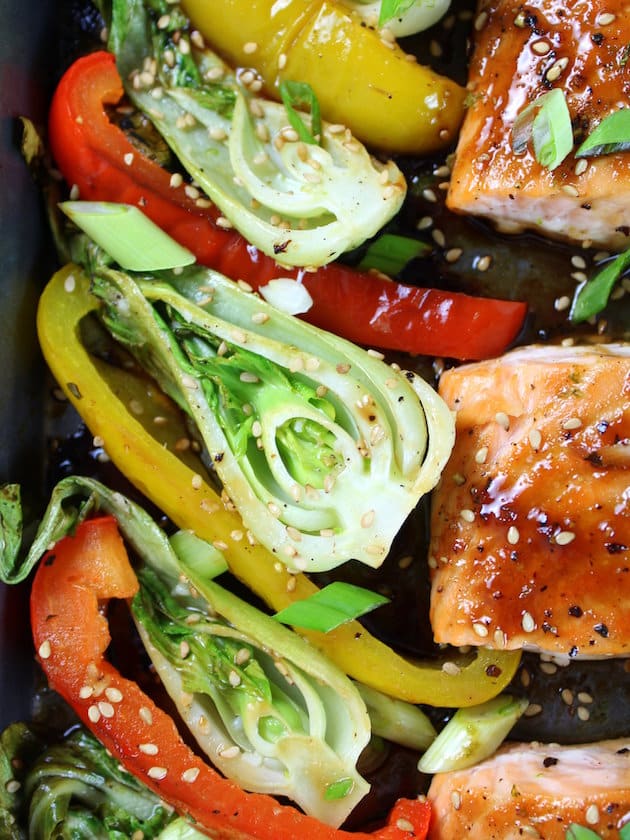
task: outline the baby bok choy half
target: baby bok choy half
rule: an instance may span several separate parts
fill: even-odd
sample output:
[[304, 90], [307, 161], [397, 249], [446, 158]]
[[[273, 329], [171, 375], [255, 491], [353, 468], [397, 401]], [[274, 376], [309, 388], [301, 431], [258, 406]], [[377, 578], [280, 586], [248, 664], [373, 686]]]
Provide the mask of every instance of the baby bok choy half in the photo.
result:
[[[375, 568], [383, 562], [398, 530], [421, 497], [435, 485], [452, 448], [454, 433], [452, 415], [433, 389], [418, 376], [386, 365], [379, 357], [284, 313], [212, 270], [193, 266], [151, 274], [125, 272], [105, 264], [104, 259], [86, 259], [94, 293], [102, 302], [101, 319], [114, 338], [128, 348], [168, 395], [192, 418], [225, 494], [235, 506], [252, 535], [290, 569], [298, 571], [325, 571], [353, 558]], [[81, 225], [80, 203], [74, 203], [72, 217]], [[90, 217], [95, 206], [88, 202]]]
[[195, 739], [214, 765], [243, 789], [289, 797], [308, 814], [332, 826], [340, 825], [370, 788], [355, 766], [371, 735], [370, 717], [358, 689], [336, 666], [294, 632], [230, 592], [211, 578], [227, 569], [218, 549], [187, 532], [179, 532], [170, 539], [141, 507], [92, 479], [72, 476], [59, 481], [27, 556], [17, 564], [15, 551], [21, 540], [21, 518], [17, 488], [5, 487], [0, 502], [2, 547], [2, 580], [23, 579], [42, 554], [91, 515], [112, 516], [135, 559], [134, 572], [140, 587], [131, 602], [132, 614], [149, 655], [164, 686]]
[[327, 125], [319, 117], [319, 107], [309, 86], [297, 80], [282, 88], [284, 104], [257, 96], [255, 73], [248, 71], [236, 73], [202, 43], [178, 5], [170, 0], [118, 0], [100, 3], [110, 24], [109, 50], [115, 55], [119, 73], [131, 102], [149, 118], [202, 192], [201, 201], [209, 199], [221, 210], [224, 223], [236, 228], [249, 242], [284, 265], [315, 266], [324, 265], [377, 233], [399, 211], [406, 193], [405, 178], [393, 162], [378, 162], [344, 127]]

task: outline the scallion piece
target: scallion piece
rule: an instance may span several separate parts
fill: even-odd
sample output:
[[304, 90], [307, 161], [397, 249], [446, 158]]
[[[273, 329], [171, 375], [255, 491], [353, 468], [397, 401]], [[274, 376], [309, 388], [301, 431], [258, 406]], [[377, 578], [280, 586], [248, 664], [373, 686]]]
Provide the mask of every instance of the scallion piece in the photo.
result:
[[59, 204], [65, 214], [124, 269], [134, 271], [147, 271], [177, 268], [193, 264], [195, 260], [194, 254], [169, 237], [135, 206], [105, 202], [79, 201], [67, 201]]
[[410, 9], [414, 4], [415, 0], [381, 0], [380, 13], [379, 12], [378, 26], [381, 27], [385, 25], [391, 20], [402, 15]]
[[535, 158], [540, 164], [550, 170], [556, 169], [573, 149], [573, 133], [570, 115], [564, 93], [559, 89], [554, 89], [532, 101], [517, 117], [512, 128], [512, 147], [515, 154], [523, 154], [531, 137]]
[[600, 840], [600, 835], [596, 833], [592, 830], [584, 826], [573, 823], [568, 826], [565, 835], [566, 840]]
[[192, 531], [180, 530], [173, 534], [169, 541], [171, 546], [182, 563], [193, 569], [201, 576], [208, 580], [213, 579], [227, 571], [228, 565], [222, 553], [211, 544], [195, 535]]
[[506, 695], [500, 695], [487, 702], [476, 706], [458, 709], [419, 761], [418, 768], [421, 772], [432, 774], [464, 769], [477, 763], [492, 755], [505, 738], [528, 705], [527, 698], [516, 698]]
[[375, 269], [393, 277], [400, 273], [405, 266], [413, 259], [428, 251], [430, 247], [425, 243], [410, 237], [387, 233], [381, 235], [370, 244], [359, 265], [360, 270]]
[[619, 834], [619, 840], [630, 840], [630, 822], [626, 822], [620, 829]]
[[328, 632], [346, 622], [354, 619], [388, 602], [387, 598], [375, 592], [344, 582], [333, 582], [310, 597], [293, 603], [273, 616], [282, 623], [306, 629]]
[[622, 108], [604, 118], [580, 146], [576, 152], [576, 157], [599, 156], [617, 152], [630, 151], [630, 108]]
[[[322, 128], [319, 102], [311, 86], [307, 83], [287, 80], [282, 80], [279, 86], [279, 91], [286, 110], [289, 122], [299, 136], [302, 141], [310, 144], [319, 145], [322, 137]], [[305, 108], [309, 110], [311, 117], [311, 125], [310, 130], [298, 112]]]
[[614, 285], [622, 275], [630, 266], [630, 249], [627, 249], [609, 263], [592, 279], [579, 285], [576, 292], [571, 309], [570, 318], [573, 323], [580, 323], [597, 314], [605, 308]]

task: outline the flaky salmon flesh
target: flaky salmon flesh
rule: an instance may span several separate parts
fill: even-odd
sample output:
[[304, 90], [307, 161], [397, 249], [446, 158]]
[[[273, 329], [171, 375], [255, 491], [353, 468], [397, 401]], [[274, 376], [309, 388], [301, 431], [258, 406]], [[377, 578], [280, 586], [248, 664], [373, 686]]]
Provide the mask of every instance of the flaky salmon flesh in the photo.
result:
[[630, 2], [601, 0], [537, 0], [524, 4], [499, 0], [481, 1], [474, 27], [474, 51], [470, 65], [468, 107], [460, 135], [447, 201], [452, 210], [491, 218], [504, 231], [532, 229], [555, 238], [588, 242], [605, 248], [620, 249], [630, 245], [630, 152], [626, 151], [578, 160], [572, 152], [556, 169], [550, 170], [537, 162], [530, 142], [524, 154], [515, 154], [512, 139], [512, 129], [518, 114], [548, 91], [558, 88], [565, 93], [577, 145], [609, 114], [627, 105], [630, 86]]
[[630, 739], [616, 739], [588, 745], [566, 746], [538, 744], [511, 744], [502, 746], [495, 755], [471, 768], [434, 775], [428, 794], [433, 810], [429, 840], [565, 840], [567, 828], [572, 824], [587, 827], [606, 840], [620, 837], [619, 831], [630, 819]]
[[432, 500], [430, 553], [431, 581], [431, 622], [435, 641], [456, 646], [485, 645], [500, 649], [526, 648], [564, 657], [630, 656], [630, 345], [571, 347], [533, 346], [516, 350], [499, 359], [450, 369], [442, 375], [438, 391], [456, 415], [456, 443]]

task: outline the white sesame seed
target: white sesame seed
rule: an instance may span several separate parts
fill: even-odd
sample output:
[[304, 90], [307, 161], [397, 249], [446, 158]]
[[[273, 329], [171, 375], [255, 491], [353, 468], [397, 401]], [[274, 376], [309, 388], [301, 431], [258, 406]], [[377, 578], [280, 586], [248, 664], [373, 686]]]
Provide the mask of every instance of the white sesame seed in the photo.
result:
[[540, 431], [536, 429], [532, 429], [529, 433], [528, 438], [529, 442], [533, 449], [538, 450], [542, 443], [542, 435]]
[[64, 281], [64, 290], [69, 293], [71, 293], [75, 290], [76, 286], [76, 280], [73, 274], [68, 274]]
[[508, 530], [507, 536], [507, 540], [512, 546], [518, 543], [520, 536], [518, 529], [514, 526], [511, 526]]
[[171, 188], [176, 188], [180, 187], [183, 183], [183, 176], [179, 173], [173, 173], [170, 178], [169, 184]]
[[167, 775], [167, 769], [163, 767], [157, 766], [152, 766], [148, 771], [147, 775], [151, 778], [155, 780], [163, 780]]
[[460, 512], [460, 517], [466, 522], [470, 523], [474, 522], [475, 517], [474, 512], [470, 509], [461, 509]]
[[396, 827], [401, 831], [412, 833], [414, 832], [414, 827], [412, 823], [408, 820], [404, 818], [399, 818], [396, 822]]
[[278, 61], [277, 65], [279, 70], [283, 70], [286, 65], [287, 61], [287, 55], [284, 53], [280, 53], [278, 57]]
[[556, 544], [564, 546], [572, 542], [575, 538], [575, 533], [568, 531], [561, 531], [555, 536], [555, 540]]
[[437, 197], [436, 193], [432, 190], [428, 188], [423, 190], [422, 195], [425, 200], [433, 203], [437, 202]]
[[484, 446], [477, 450], [475, 455], [475, 459], [476, 463], [481, 464], [485, 463], [488, 455], [488, 447]]
[[6, 792], [10, 794], [15, 794], [21, 787], [21, 783], [15, 779], [10, 779], [5, 785]]
[[569, 706], [573, 703], [574, 697], [573, 693], [570, 689], [566, 688], [561, 691], [561, 698], [564, 703]]
[[475, 266], [478, 271], [483, 272], [487, 271], [490, 267], [492, 262], [492, 257], [489, 255], [484, 255], [477, 260]]
[[368, 528], [372, 526], [374, 522], [375, 518], [375, 510], [368, 510], [361, 518], [361, 527]]
[[158, 754], [159, 750], [158, 745], [151, 743], [141, 743], [138, 748], [143, 754], [150, 755], [154, 755]]
[[38, 653], [41, 659], [48, 659], [51, 655], [51, 644], [49, 640], [45, 640], [40, 646], [38, 650]]
[[237, 687], [241, 682], [241, 678], [237, 671], [232, 670], [229, 674], [228, 679], [229, 682], [232, 687]]
[[202, 487], [203, 481], [202, 477], [198, 474], [193, 474], [191, 481], [191, 485], [193, 489], [198, 490]]
[[576, 163], [574, 169], [575, 176], [579, 176], [585, 173], [589, 166], [589, 162], [584, 158], [580, 158]]
[[139, 713], [140, 718], [148, 725], [152, 725], [153, 721], [153, 716], [151, 711], [148, 707], [144, 706], [140, 708]]
[[602, 12], [597, 15], [596, 22], [597, 26], [605, 26], [609, 25], [614, 22], [616, 18], [615, 14], [608, 12]]
[[191, 767], [184, 771], [181, 776], [182, 781], [189, 783], [193, 783], [198, 777], [200, 772], [199, 768], [195, 767]]
[[91, 722], [96, 723], [100, 720], [101, 716], [99, 709], [96, 705], [91, 705], [88, 709], [88, 717]]
[[522, 628], [525, 632], [529, 633], [534, 631], [536, 627], [535, 621], [533, 617], [529, 612], [525, 611], [523, 614], [521, 624]]
[[120, 703], [123, 699], [123, 695], [121, 691], [116, 687], [110, 686], [105, 689], [105, 696], [113, 703]]
[[493, 638], [495, 647], [500, 648], [500, 649], [505, 647], [507, 643], [507, 637], [504, 631], [498, 628], [494, 631]]
[[579, 197], [579, 190], [575, 185], [571, 184], [566, 184], [561, 187], [564, 193], [573, 197]]
[[586, 704], [590, 704], [594, 702], [593, 697], [587, 692], [578, 692], [577, 698], [580, 703]]
[[550, 44], [546, 41], [542, 40], [536, 42], [532, 44], [532, 51], [539, 55], [545, 55], [550, 52], [551, 48]]
[[557, 80], [568, 65], [569, 61], [568, 57], [563, 57], [556, 60], [549, 69], [546, 74], [547, 81], [553, 81]]
[[432, 237], [434, 241], [440, 248], [444, 248], [446, 241], [445, 235], [442, 231], [438, 229], [434, 229], [432, 232]]
[[562, 427], [565, 430], [574, 430], [578, 429], [582, 427], [582, 421], [577, 417], [572, 417], [563, 422]]
[[591, 804], [586, 810], [585, 817], [587, 824], [594, 825], [598, 823], [600, 817], [598, 808], [595, 804]]
[[534, 703], [530, 703], [525, 710], [524, 715], [527, 717], [532, 717], [537, 715], [542, 712], [542, 705]]
[[485, 25], [487, 21], [488, 17], [487, 12], [483, 11], [475, 17], [474, 25], [475, 31], [480, 31]]
[[442, 670], [447, 674], [452, 676], [456, 676], [460, 673], [461, 669], [457, 664], [451, 661], [445, 661], [442, 666]]
[[500, 411], [495, 414], [495, 421], [507, 431], [510, 427], [510, 423], [508, 415], [504, 412]]
[[258, 44], [255, 42], [248, 42], [243, 45], [243, 51], [246, 55], [250, 55], [255, 53], [258, 48]]
[[93, 687], [89, 685], [85, 685], [80, 688], [79, 695], [80, 699], [89, 699], [93, 694]]
[[445, 260], [449, 263], [453, 263], [457, 261], [462, 255], [463, 251], [461, 248], [452, 248], [447, 250], [445, 254]]
[[541, 671], [545, 674], [550, 675], [557, 673], [558, 668], [554, 663], [548, 662], [541, 662], [539, 667]]
[[418, 221], [416, 225], [416, 229], [421, 231], [430, 228], [433, 224], [433, 219], [429, 216], [424, 216]]
[[461, 806], [461, 794], [457, 791], [452, 791], [451, 796], [451, 803], [455, 810], [459, 810]]
[[233, 745], [219, 751], [219, 754], [222, 758], [227, 759], [236, 758], [240, 753], [240, 749], [238, 745]]
[[480, 622], [474, 622], [472, 626], [474, 631], [476, 635], [482, 638], [487, 637], [489, 632], [487, 627], [484, 623]]
[[130, 152], [125, 154], [123, 158], [124, 162], [127, 166], [131, 166], [133, 162], [134, 158], [134, 154]]
[[580, 720], [584, 722], [588, 721], [590, 717], [590, 711], [584, 706], [578, 706], [577, 711], [577, 715]]
[[107, 718], [111, 718], [115, 715], [115, 710], [112, 704], [101, 700], [98, 704], [98, 709], [103, 717]]
[[190, 198], [194, 200], [200, 197], [200, 191], [195, 187], [193, 185], [187, 184], [184, 189], [185, 194]]

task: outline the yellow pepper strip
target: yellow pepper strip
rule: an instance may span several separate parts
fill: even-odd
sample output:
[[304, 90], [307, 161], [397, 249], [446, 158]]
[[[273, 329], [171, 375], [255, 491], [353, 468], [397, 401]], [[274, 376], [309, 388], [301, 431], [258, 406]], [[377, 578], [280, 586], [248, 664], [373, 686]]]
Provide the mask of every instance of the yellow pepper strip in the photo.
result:
[[[316, 585], [303, 574], [291, 575], [265, 548], [248, 540], [238, 514], [201, 477], [202, 466], [194, 454], [180, 445], [186, 437], [185, 425], [167, 399], [145, 378], [110, 366], [90, 355], [81, 338], [81, 321], [98, 307], [98, 300], [89, 293], [89, 280], [79, 267], [70, 264], [55, 274], [41, 296], [38, 314], [38, 331], [42, 351], [56, 379], [93, 434], [103, 439], [108, 456], [127, 478], [181, 528], [190, 529], [222, 550], [232, 573], [276, 611], [317, 591]], [[440, 662], [414, 662], [403, 658], [364, 629], [357, 621], [352, 621], [327, 634], [303, 631], [305, 636], [348, 675], [380, 691], [409, 702], [451, 707], [479, 704], [501, 692], [514, 676], [521, 655], [517, 652], [499, 652], [480, 647], [473, 658], [449, 657], [461, 667], [457, 674], [444, 671]]]
[[254, 68], [262, 77], [269, 92], [276, 93], [281, 80], [309, 83], [317, 96], [323, 117], [328, 121], [348, 127], [355, 136], [368, 146], [393, 154], [427, 154], [448, 146], [454, 138], [463, 117], [465, 91], [456, 83], [413, 61], [396, 43], [384, 40], [378, 32], [366, 26], [357, 14], [334, 0], [183, 0], [182, 6], [193, 24], [228, 62], [237, 67]]

